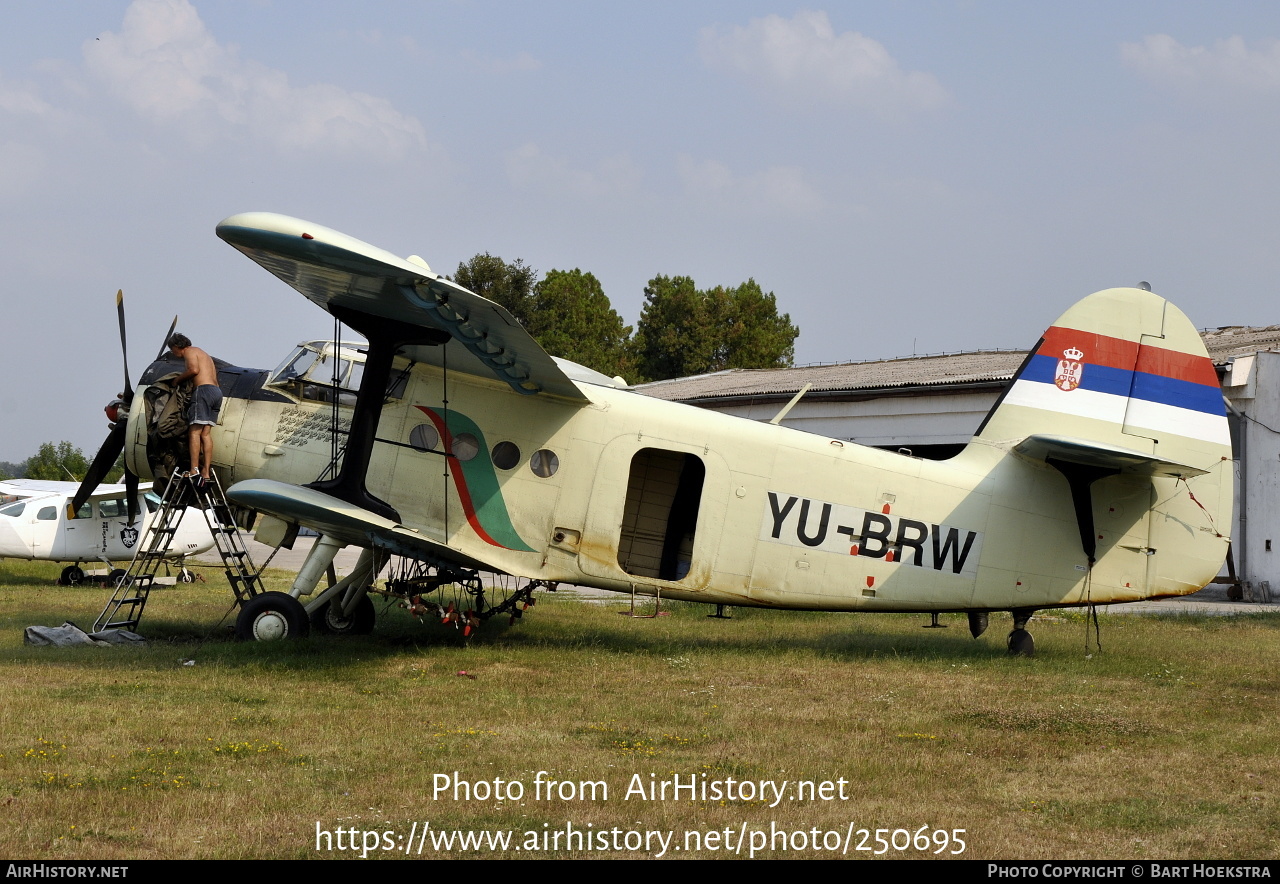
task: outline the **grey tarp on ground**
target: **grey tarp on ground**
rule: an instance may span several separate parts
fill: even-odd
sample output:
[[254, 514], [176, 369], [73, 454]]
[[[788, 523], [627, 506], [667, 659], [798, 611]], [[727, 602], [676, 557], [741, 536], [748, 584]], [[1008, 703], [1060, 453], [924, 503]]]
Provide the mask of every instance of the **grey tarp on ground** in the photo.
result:
[[140, 635], [122, 630], [105, 630], [91, 634], [86, 633], [72, 623], [66, 621], [61, 627], [31, 626], [26, 628], [24, 638], [26, 644], [36, 646], [54, 646], [65, 647], [87, 645], [102, 646], [112, 644], [130, 644], [141, 643], [145, 641]]

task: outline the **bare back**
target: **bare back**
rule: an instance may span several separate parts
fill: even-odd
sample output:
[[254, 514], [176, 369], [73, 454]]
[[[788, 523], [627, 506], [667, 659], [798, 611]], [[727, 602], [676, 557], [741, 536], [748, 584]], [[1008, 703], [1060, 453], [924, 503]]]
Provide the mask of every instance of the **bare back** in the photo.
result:
[[216, 368], [212, 359], [205, 351], [192, 345], [185, 348], [181, 351], [171, 348], [173, 352], [181, 357], [184, 361], [186, 369], [176, 380], [180, 382], [192, 379], [195, 386], [210, 385], [217, 385], [218, 381]]

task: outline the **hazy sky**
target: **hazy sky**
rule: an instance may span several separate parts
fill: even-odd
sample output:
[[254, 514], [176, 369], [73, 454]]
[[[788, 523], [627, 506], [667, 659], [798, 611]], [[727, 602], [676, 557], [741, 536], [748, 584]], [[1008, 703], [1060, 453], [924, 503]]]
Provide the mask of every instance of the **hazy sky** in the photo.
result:
[[28, 2], [5, 0], [0, 52], [0, 219], [4, 344], [0, 351], [0, 460], [23, 460], [44, 440], [68, 439], [93, 454], [106, 432], [100, 408], [121, 386], [113, 293], [125, 289], [134, 379], [156, 350], [174, 312], [194, 342], [234, 364], [273, 367], [297, 340], [330, 335], [330, 318], [214, 237], [215, 223], [232, 213], [262, 209], [304, 217], [449, 272], [482, 250], [547, 269], [592, 271], [628, 323], [638, 319], [645, 282], [656, 274], [688, 274], [705, 287], [756, 278], [800, 327], [797, 362], [840, 361], [974, 348], [1027, 346], [1069, 303], [1099, 288], [1148, 280], [1202, 326], [1280, 323], [1280, 6], [1274, 3], [896, 2], [794, 6], [755, 2], [667, 4], [407, 2]]

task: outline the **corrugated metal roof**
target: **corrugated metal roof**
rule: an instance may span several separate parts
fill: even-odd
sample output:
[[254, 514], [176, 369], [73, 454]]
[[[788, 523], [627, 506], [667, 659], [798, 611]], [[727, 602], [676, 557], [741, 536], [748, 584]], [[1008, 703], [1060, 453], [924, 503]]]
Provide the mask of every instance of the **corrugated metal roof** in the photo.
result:
[[[634, 388], [637, 392], [665, 400], [686, 401], [757, 396], [772, 397], [793, 394], [810, 383], [812, 392], [851, 392], [879, 390], [902, 390], [915, 387], [1004, 382], [1011, 379], [1026, 356], [1026, 351], [975, 351], [941, 355], [779, 369], [736, 369], [639, 385]], [[1214, 364], [1223, 365], [1231, 357], [1257, 351], [1280, 348], [1280, 325], [1264, 327], [1223, 327], [1201, 333]]]

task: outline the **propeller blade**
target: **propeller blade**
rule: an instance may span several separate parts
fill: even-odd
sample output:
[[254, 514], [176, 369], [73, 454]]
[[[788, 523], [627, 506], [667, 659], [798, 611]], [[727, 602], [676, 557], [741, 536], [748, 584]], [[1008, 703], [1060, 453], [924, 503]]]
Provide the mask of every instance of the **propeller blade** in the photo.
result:
[[138, 476], [126, 468], [124, 476], [124, 483], [126, 487], [127, 499], [127, 515], [129, 524], [132, 526], [138, 513], [137, 497], [139, 481]]
[[117, 305], [118, 319], [124, 366], [124, 387], [122, 398], [126, 405], [132, 402], [133, 393], [127, 361], [126, 326], [122, 290], [118, 290], [116, 298]]
[[168, 350], [168, 342], [174, 331], [178, 322], [178, 317], [176, 314], [165, 337], [155, 359], [157, 361], [163, 358]]
[[119, 422], [111, 431], [103, 445], [99, 450], [74, 497], [70, 505], [73, 513], [81, 507], [110, 471], [124, 448], [126, 437], [127, 423]]

